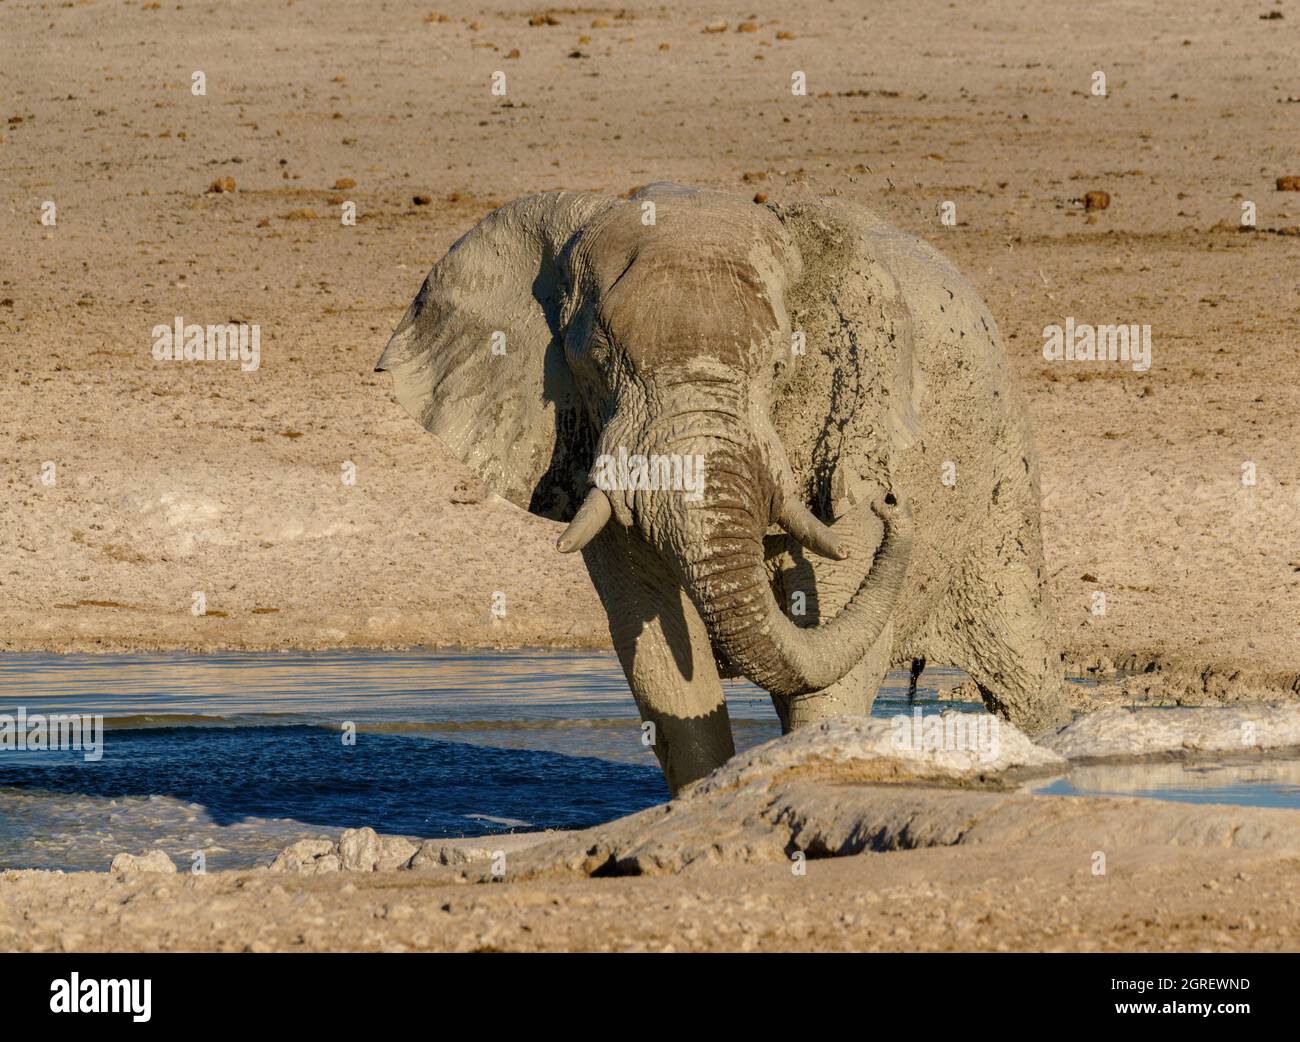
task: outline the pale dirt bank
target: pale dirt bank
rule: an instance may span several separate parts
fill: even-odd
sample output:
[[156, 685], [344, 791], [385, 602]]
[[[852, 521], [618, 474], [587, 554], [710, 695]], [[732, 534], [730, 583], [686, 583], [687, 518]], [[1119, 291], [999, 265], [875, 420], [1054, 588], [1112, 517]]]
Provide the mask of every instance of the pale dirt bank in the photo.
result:
[[[730, 23], [716, 34], [685, 4], [555, 11], [556, 25], [529, 26], [530, 5], [440, 5], [448, 20], [427, 20], [424, 7], [371, 10], [328, 0], [313, 5], [227, 9], [7, 3], [0, 50], [0, 207], [6, 216], [0, 282], [0, 488], [0, 648], [65, 650], [440, 644], [605, 644], [605, 623], [581, 564], [552, 550], [558, 527], [497, 502], [456, 503], [460, 469], [406, 416], [371, 366], [430, 263], [495, 203], [557, 186], [617, 192], [662, 177], [753, 192], [845, 193], [944, 248], [989, 300], [1026, 393], [1043, 464], [1046, 550], [1064, 644], [1073, 665], [1180, 666], [1186, 693], [1250, 683], [1293, 692], [1300, 674], [1297, 446], [1300, 237], [1300, 195], [1276, 190], [1276, 177], [1300, 173], [1300, 106], [1292, 102], [1300, 9], [1287, 0], [1282, 21], [1206, 5], [1174, 11], [1151, 0], [1091, 11], [1061, 0], [967, 10], [932, 0], [864, 14], [844, 2], [797, 15], [772, 0], [709, 13]], [[1155, 343], [1150, 372], [1042, 360], [1042, 328], [1069, 315], [1081, 322], [1149, 322]], [[203, 323], [240, 319], [262, 325], [261, 369], [155, 363], [150, 329], [179, 315]], [[1087, 216], [1078, 201], [1089, 189], [1109, 192], [1110, 207]], [[1245, 200], [1257, 204], [1258, 232], [1236, 231]], [[1109, 97], [1089, 97], [1092, 71], [1107, 72]], [[57, 228], [37, 223], [43, 200], [57, 202]], [[496, 69], [508, 73], [506, 100], [488, 93]], [[808, 74], [808, 98], [789, 93], [794, 69]], [[939, 224], [938, 205], [956, 202], [958, 227]], [[494, 591], [507, 593], [507, 619], [488, 613]], [[357, 226], [339, 224], [343, 200], [358, 204]], [[207, 97], [189, 92], [194, 68], [207, 74]], [[193, 592], [207, 593], [208, 617], [190, 615]], [[1240, 484], [1245, 461], [1256, 463], [1258, 485]], [[1105, 616], [1090, 613], [1096, 590], [1108, 595]], [[357, 464], [356, 485], [340, 481], [344, 460]], [[57, 485], [40, 483], [45, 461], [57, 465]], [[235, 192], [207, 191], [231, 176]]]
[[[610, 950], [1294, 950], [1300, 947], [1300, 817], [1288, 810], [1128, 799], [1040, 797], [1019, 787], [1016, 780], [1065, 772], [1065, 760], [1010, 730], [991, 758], [973, 749], [900, 750], [884, 721], [844, 718], [764, 744], [684, 790], [674, 801], [587, 830], [416, 842], [359, 829], [292, 844], [266, 869], [181, 875], [165, 852], [116, 857], [109, 873], [0, 872], [0, 950]], [[1105, 752], [1106, 738], [1129, 726], [1128, 714], [1102, 713], [1073, 725], [1086, 731], [1064, 745], [1074, 753]], [[1191, 745], [1213, 713], [1187, 715]], [[1248, 710], [1267, 731], [1268, 712]]]
[[785, 865], [693, 869], [682, 876], [466, 885], [447, 883], [413, 872], [290, 877], [259, 871], [161, 877], [13, 872], [0, 875], [0, 949], [143, 951], [389, 950], [522, 951], [549, 950], [879, 950], [883, 951], [1026, 950], [1293, 951], [1300, 947], [1300, 897], [1294, 885], [1300, 858], [1258, 851], [1158, 848], [1111, 854], [1106, 877], [1093, 875], [1091, 849], [1038, 847], [1015, 849], [981, 847], [915, 850], [809, 862], [806, 877], [795, 877]]

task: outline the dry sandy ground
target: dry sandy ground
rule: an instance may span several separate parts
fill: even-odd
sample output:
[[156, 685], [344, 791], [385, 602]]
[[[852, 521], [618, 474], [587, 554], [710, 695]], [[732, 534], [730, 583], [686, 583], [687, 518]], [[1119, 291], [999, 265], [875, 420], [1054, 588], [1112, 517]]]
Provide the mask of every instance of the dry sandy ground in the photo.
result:
[[[5, 234], [0, 269], [0, 487], [0, 647], [64, 649], [480, 643], [603, 644], [605, 623], [580, 563], [552, 551], [557, 527], [497, 502], [453, 503], [461, 471], [399, 408], [372, 364], [431, 262], [496, 202], [556, 186], [618, 192], [660, 178], [775, 194], [844, 193], [945, 248], [988, 298], [1028, 397], [1044, 472], [1046, 543], [1064, 643], [1075, 663], [1173, 661], [1258, 673], [1285, 687], [1300, 674], [1297, 415], [1300, 404], [1300, 237], [1300, 195], [1276, 190], [1276, 178], [1300, 173], [1300, 6], [1108, 3], [870, 5], [832, 2], [800, 14], [770, 0], [698, 14], [686, 4], [552, 10], [552, 25], [530, 25], [533, 6], [441, 4], [441, 22], [424, 5], [5, 3], [0, 55], [0, 188]], [[262, 326], [261, 369], [154, 362], [150, 330], [178, 315], [202, 323], [241, 319]], [[1042, 329], [1065, 320], [1151, 324], [1152, 369], [1043, 361]], [[1086, 216], [1078, 200], [1089, 189], [1109, 192], [1110, 208]], [[1238, 231], [1242, 201], [1256, 203], [1258, 231]], [[807, 73], [808, 97], [790, 94], [791, 71]], [[508, 618], [490, 617], [491, 595], [507, 593]], [[494, 70], [507, 73], [507, 98], [489, 93]], [[957, 227], [939, 223], [942, 201], [956, 202]], [[340, 224], [342, 200], [357, 203], [356, 227]], [[56, 203], [57, 227], [39, 224], [43, 201]], [[1107, 97], [1089, 95], [1096, 70], [1107, 74]], [[208, 616], [191, 615], [193, 592], [206, 593]], [[193, 71], [206, 73], [207, 96], [190, 93]], [[1091, 614], [1095, 590], [1107, 593], [1106, 615]], [[213, 181], [230, 177], [235, 192], [208, 193]], [[345, 460], [357, 465], [356, 485], [340, 480]], [[1257, 485], [1242, 485], [1244, 462], [1255, 463]], [[48, 460], [58, 484], [40, 482]]]
[[[987, 296], [1026, 394], [1043, 463], [1046, 547], [1064, 645], [1075, 665], [1188, 665], [1192, 695], [1238, 676], [1294, 691], [1300, 675], [1297, 416], [1300, 404], [1300, 194], [1278, 191], [1276, 178], [1300, 174], [1300, 8], [1294, 0], [1237, 5], [1113, 2], [822, 4], [801, 13], [773, 0], [697, 12], [684, 3], [553, 10], [552, 24], [530, 25], [531, 4], [429, 5], [320, 2], [196, 4], [0, 3], [0, 649], [312, 647], [422, 643], [603, 644], [606, 626], [581, 565], [551, 549], [558, 526], [452, 490], [464, 474], [402, 411], [372, 364], [430, 264], [496, 202], [558, 187], [617, 192], [660, 178], [783, 196], [842, 193], [940, 245]], [[1098, 882], [1077, 852], [933, 850], [817, 862], [802, 881], [751, 868], [688, 878], [449, 888], [405, 874], [352, 882], [246, 874], [123, 883], [107, 876], [5, 877], [0, 947], [205, 947], [313, 947], [1295, 947], [1294, 861], [1230, 852], [1150, 851]], [[1042, 328], [1064, 321], [1150, 323], [1155, 347], [1151, 371], [1043, 361]], [[261, 368], [155, 363], [150, 330], [180, 315], [192, 322], [248, 321], [262, 326]], [[1086, 215], [1079, 199], [1092, 189], [1110, 193], [1109, 208]], [[1257, 206], [1258, 230], [1238, 230], [1244, 201]], [[493, 592], [507, 593], [508, 618], [490, 617]], [[489, 93], [494, 71], [507, 72], [508, 98]], [[791, 96], [794, 70], [807, 73], [808, 97]], [[1107, 98], [1088, 94], [1096, 70], [1107, 74]], [[957, 227], [939, 223], [943, 201], [956, 202]], [[44, 201], [57, 204], [57, 226], [39, 223]], [[357, 204], [356, 226], [339, 223], [343, 201]], [[206, 593], [208, 616], [191, 615], [193, 592]], [[206, 73], [207, 96], [190, 93], [195, 70]], [[1107, 593], [1106, 615], [1090, 613], [1096, 590]]]
[[847, 950], [993, 951], [1022, 950], [1295, 951], [1300, 945], [1300, 896], [1293, 885], [1300, 863], [1293, 857], [1237, 850], [1135, 849], [1110, 857], [1105, 877], [1094, 875], [1089, 850], [1033, 847], [1031, 857], [1001, 848], [928, 849], [807, 862], [807, 876], [797, 877], [784, 866], [697, 869], [675, 877], [465, 885], [442, 883], [413, 872], [313, 877], [231, 872], [163, 877], [15, 872], [0, 875], [0, 950], [379, 950], [531, 951], [542, 950], [652, 951]]

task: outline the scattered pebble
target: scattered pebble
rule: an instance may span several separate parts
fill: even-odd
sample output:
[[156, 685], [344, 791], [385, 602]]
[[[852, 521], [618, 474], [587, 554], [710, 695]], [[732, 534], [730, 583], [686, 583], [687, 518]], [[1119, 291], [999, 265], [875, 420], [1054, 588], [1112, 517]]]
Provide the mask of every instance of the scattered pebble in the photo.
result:
[[157, 849], [142, 855], [132, 855], [128, 853], [119, 853], [112, 858], [109, 871], [115, 874], [139, 874], [152, 873], [175, 874], [177, 870], [175, 864], [164, 851]]
[[449, 500], [452, 504], [477, 504], [482, 502], [486, 495], [486, 488], [481, 482], [473, 478], [464, 478], [457, 481], [450, 495]]
[[1289, 175], [1287, 176], [1279, 177], [1276, 182], [1276, 188], [1280, 191], [1300, 191], [1300, 175]]
[[1085, 193], [1083, 199], [1085, 210], [1103, 210], [1108, 208], [1110, 204], [1110, 197], [1107, 192], [1099, 190], [1095, 190]]
[[354, 179], [348, 177], [344, 177], [336, 180], [333, 186], [335, 190], [344, 190], [353, 188], [357, 185]]
[[232, 193], [236, 191], [236, 182], [233, 177], [228, 176], [216, 179], [209, 187], [207, 192], [211, 194]]

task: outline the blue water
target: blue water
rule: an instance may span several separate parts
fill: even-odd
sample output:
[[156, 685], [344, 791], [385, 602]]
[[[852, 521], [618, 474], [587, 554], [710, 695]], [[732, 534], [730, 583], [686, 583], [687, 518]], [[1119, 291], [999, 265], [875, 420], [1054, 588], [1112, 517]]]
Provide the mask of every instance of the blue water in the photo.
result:
[[[641, 743], [640, 720], [613, 654], [553, 652], [347, 652], [49, 656], [37, 654], [0, 655], [0, 713], [98, 713], [106, 717], [103, 759], [88, 763], [80, 752], [0, 752], [0, 868], [105, 869], [113, 854], [163, 847], [181, 866], [201, 850], [209, 868], [260, 865], [297, 838], [368, 825], [381, 832], [434, 838], [526, 829], [587, 827], [661, 802], [669, 796], [653, 753]], [[737, 748], [746, 748], [780, 735], [769, 697], [744, 681], [726, 685]], [[937, 701], [935, 685], [952, 686], [963, 677], [957, 670], [927, 671], [917, 702], [926, 712], [980, 705]], [[877, 715], [907, 711], [906, 675], [892, 675], [875, 703]], [[356, 744], [344, 744], [344, 731], [355, 728]]]
[[1300, 760], [1278, 759], [1233, 764], [1167, 763], [1119, 764], [1075, 767], [1066, 775], [1034, 789], [1038, 794], [1069, 796], [1118, 796], [1152, 798], [1175, 802], [1227, 804], [1245, 806], [1300, 809]]
[[[105, 720], [103, 759], [88, 763], [79, 751], [0, 751], [0, 868], [106, 869], [114, 853], [164, 849], [183, 870], [200, 854], [209, 869], [262, 866], [292, 841], [367, 825], [383, 833], [434, 838], [528, 830], [585, 828], [662, 802], [669, 796], [652, 752], [641, 743], [640, 720], [613, 654], [542, 651], [494, 652], [336, 652], [114, 655], [0, 655], [0, 712], [103, 714]], [[1235, 766], [1143, 765], [1078, 767], [1036, 791], [1062, 795], [1128, 795], [1180, 800], [1300, 807], [1300, 762], [1282, 761]], [[924, 673], [915, 704], [907, 703], [906, 674], [890, 674], [876, 701], [875, 715], [954, 708], [982, 713], [979, 703], [939, 700], [937, 690], [959, 684], [961, 672], [934, 668]], [[728, 682], [725, 690], [738, 750], [779, 736], [779, 724], [767, 695], [746, 682]]]

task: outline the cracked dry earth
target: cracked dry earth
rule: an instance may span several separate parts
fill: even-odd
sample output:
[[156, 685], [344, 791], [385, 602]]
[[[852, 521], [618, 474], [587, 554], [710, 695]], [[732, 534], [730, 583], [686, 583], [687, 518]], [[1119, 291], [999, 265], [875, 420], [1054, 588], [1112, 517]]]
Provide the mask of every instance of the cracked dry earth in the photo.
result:
[[1259, 851], [1142, 847], [1111, 855], [1104, 876], [1093, 875], [1093, 852], [1085, 847], [980, 847], [890, 852], [807, 862], [807, 876], [796, 877], [786, 865], [695, 868], [679, 876], [467, 885], [447, 883], [411, 871], [348, 876], [281, 876], [262, 871], [216, 873], [208, 876], [126, 877], [81, 873], [61, 878], [42, 873], [7, 873], [0, 894], [0, 949], [142, 951], [200, 950], [711, 951], [757, 950], [868, 951], [1033, 950], [1295, 950], [1300, 944], [1300, 894], [1294, 885], [1300, 858]]

